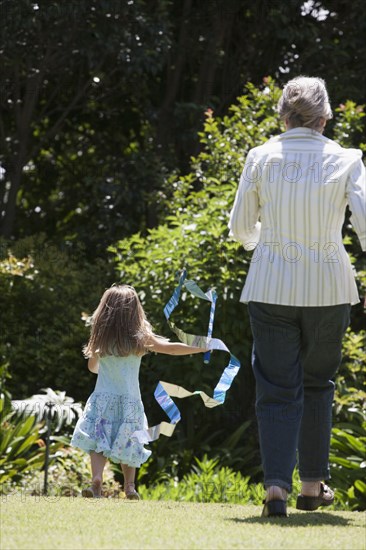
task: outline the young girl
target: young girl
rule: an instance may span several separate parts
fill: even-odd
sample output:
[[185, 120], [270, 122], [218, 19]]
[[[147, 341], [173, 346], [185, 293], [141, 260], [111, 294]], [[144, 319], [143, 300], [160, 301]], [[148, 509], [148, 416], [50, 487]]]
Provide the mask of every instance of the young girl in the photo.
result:
[[172, 343], [154, 334], [134, 288], [127, 285], [113, 286], [105, 291], [97, 308], [93, 314], [91, 333], [88, 343], [83, 351], [88, 360], [88, 367], [91, 372], [98, 374], [95, 389], [87, 401], [83, 415], [78, 419], [70, 445], [89, 452], [91, 457], [92, 485], [81, 492], [84, 497], [100, 498], [104, 467], [107, 459], [121, 464], [124, 478], [124, 492], [128, 499], [139, 500], [139, 496], [135, 489], [135, 469], [149, 458], [151, 451], [145, 449], [143, 445], [130, 438], [135, 431], [148, 427], [141, 398], [138, 376], [142, 356], [149, 351], [173, 355], [186, 355], [208, 351], [181, 343]]

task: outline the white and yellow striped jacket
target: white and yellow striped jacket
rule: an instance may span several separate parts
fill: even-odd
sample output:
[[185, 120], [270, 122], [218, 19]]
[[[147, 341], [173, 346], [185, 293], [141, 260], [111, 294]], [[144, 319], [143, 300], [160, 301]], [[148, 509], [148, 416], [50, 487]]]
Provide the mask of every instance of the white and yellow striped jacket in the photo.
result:
[[351, 221], [360, 241], [362, 249], [366, 251], [366, 185], [365, 168], [360, 150], [343, 148], [335, 142], [308, 128], [299, 127], [288, 131], [251, 150], [248, 155], [241, 177], [229, 223], [230, 234], [244, 245], [245, 250], [254, 250], [249, 271], [241, 297], [241, 302], [258, 301], [268, 303], [296, 306], [326, 306], [346, 303], [355, 304], [359, 299], [352, 266], [342, 241], [342, 231], [347, 203], [352, 213]]

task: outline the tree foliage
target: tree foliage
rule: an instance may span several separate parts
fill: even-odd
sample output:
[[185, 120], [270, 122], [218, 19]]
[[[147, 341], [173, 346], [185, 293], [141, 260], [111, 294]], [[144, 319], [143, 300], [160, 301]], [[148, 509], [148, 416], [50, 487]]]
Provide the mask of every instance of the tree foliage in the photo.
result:
[[320, 75], [327, 80], [334, 106], [351, 98], [358, 103], [365, 95], [365, 76], [362, 63], [366, 56], [362, 0], [356, 0], [350, 4], [344, 0], [292, 0], [288, 3], [244, 0], [156, 0], [80, 0], [76, 2], [60, 2], [45, 0], [0, 0], [1, 23], [0, 34], [2, 93], [0, 99], [0, 163], [5, 172], [0, 184], [1, 236], [19, 238], [43, 232], [60, 243], [66, 242], [77, 247], [82, 240], [90, 258], [104, 255], [106, 246], [117, 239], [156, 225], [162, 212], [167, 176], [173, 170], [188, 172], [190, 155], [197, 155], [201, 146], [197, 138], [207, 107], [222, 116], [241, 93], [244, 82], [251, 81], [259, 85], [265, 75], [274, 75], [280, 84], [299, 73]]
[[2, 314], [0, 320], [0, 328], [1, 334], [0, 351], [2, 359], [10, 365], [11, 380], [7, 383], [14, 399], [21, 399], [37, 393], [45, 386], [64, 391], [78, 400], [85, 397], [85, 388], [92, 390], [94, 380], [90, 378], [81, 351], [83, 343], [87, 340], [88, 331], [82, 318], [83, 312], [97, 305], [101, 295], [108, 283], [104, 262], [96, 261], [91, 265], [86, 261], [83, 249], [77, 251], [65, 249], [61, 250], [43, 236], [18, 240], [10, 249], [5, 246], [0, 264], [0, 291], [2, 298]]
[[[88, 242], [88, 233], [83, 231], [83, 226], [94, 227], [94, 233], [106, 231], [113, 217], [112, 230], [126, 232], [133, 219], [127, 220], [130, 208], [140, 220], [144, 213], [143, 193], [154, 187], [155, 176], [141, 185], [141, 167], [135, 166], [136, 156], [145, 140], [146, 146], [139, 163], [152, 173], [156, 160], [149, 158], [149, 88], [151, 80], [162, 67], [162, 53], [169, 43], [166, 15], [166, 2], [159, 2], [157, 9], [145, 1], [125, 2], [104, 1], [56, 2], [22, 0], [18, 2], [1, 1], [3, 18], [2, 35], [3, 64], [2, 69], [3, 88], [1, 110], [2, 165], [5, 171], [1, 200], [3, 236], [24, 235], [22, 228], [36, 232], [41, 228], [49, 234], [59, 234], [72, 240], [77, 236]], [[15, 232], [16, 209], [20, 218]]]
[[[203, 412], [201, 402], [188, 405], [190, 411], [181, 427], [183, 446], [203, 453], [204, 441], [210, 441], [211, 453], [218, 441], [222, 444], [226, 432], [234, 431], [236, 427], [253, 416], [253, 403], [254, 385], [250, 369], [251, 335], [247, 313], [239, 298], [250, 262], [250, 253], [244, 253], [242, 247], [228, 238], [227, 223], [245, 156], [249, 149], [282, 131], [274, 108], [281, 91], [269, 77], [264, 84], [260, 89], [249, 83], [247, 91], [230, 109], [230, 114], [221, 118], [214, 117], [211, 111], [207, 111], [204, 129], [200, 134], [202, 150], [198, 156], [192, 159], [191, 169], [186, 176], [171, 179], [172, 192], [166, 205], [167, 215], [163, 223], [144, 236], [137, 234], [121, 241], [109, 250], [115, 253], [120, 280], [132, 282], [138, 288], [146, 309], [158, 330], [167, 335], [162, 311], [175, 285], [175, 275], [184, 265], [188, 270], [189, 276], [197, 281], [202, 288], [214, 286], [218, 293], [215, 334], [226, 342], [242, 363], [242, 368], [229, 393], [224, 407], [219, 410]], [[191, 391], [198, 388], [211, 392], [226, 360], [218, 353], [208, 368], [201, 365], [197, 359], [180, 358], [178, 363], [175, 358], [150, 357], [143, 382], [149, 404], [148, 390], [158, 381], [153, 367], [159, 368], [160, 378], [181, 384]], [[348, 145], [356, 142], [363, 115], [362, 110], [350, 102], [338, 111], [335, 126], [327, 131], [330, 138], [335, 133], [342, 144], [342, 135]], [[176, 313], [183, 329], [189, 332], [205, 334], [209, 311], [187, 296], [183, 306]], [[366, 293], [365, 263], [357, 239], [347, 220], [344, 227], [345, 242], [358, 273], [357, 281], [361, 297]], [[361, 305], [353, 309], [352, 325], [356, 330], [365, 321]], [[349, 344], [345, 349], [345, 373], [352, 363]], [[237, 443], [244, 457], [252, 445], [245, 445], [240, 437]], [[359, 393], [356, 406], [361, 407]], [[220, 426], [213, 433], [212, 426]], [[251, 465], [242, 464], [244, 470]]]
[[[206, 451], [220, 456], [220, 461], [255, 475], [258, 458], [253, 409], [253, 381], [250, 366], [251, 337], [245, 308], [237, 302], [250, 263], [250, 254], [244, 255], [239, 245], [228, 239], [227, 220], [247, 151], [281, 130], [274, 108], [280, 90], [267, 75], [274, 75], [279, 86], [298, 73], [325, 77], [336, 116], [326, 133], [344, 145], [366, 148], [363, 106], [357, 104], [365, 98], [365, 21], [362, 0], [319, 0], [280, 2], [240, 0], [156, 0], [82, 0], [75, 2], [0, 0], [1, 21], [0, 34], [2, 93], [0, 99], [0, 285], [2, 304], [0, 352], [2, 360], [9, 362], [12, 377], [8, 384], [15, 398], [25, 398], [48, 386], [84, 401], [95, 384], [80, 353], [88, 333], [82, 318], [93, 310], [105, 288], [118, 279], [136, 285], [156, 330], [168, 336], [162, 310], [174, 287], [176, 273], [184, 266], [203, 288], [215, 286], [219, 294], [215, 335], [223, 339], [243, 364], [224, 406], [210, 412], [193, 399], [181, 402], [183, 417], [173, 441], [158, 440], [149, 475], [154, 476], [176, 456], [180, 474], [189, 471], [192, 456]], [[162, 416], [151, 395], [157, 380], [167, 377], [190, 388], [211, 391], [227, 361], [226, 353], [214, 353], [211, 364], [204, 367], [197, 358], [167, 359], [151, 355], [145, 358], [142, 387], [151, 423]], [[351, 339], [346, 341], [336, 412], [341, 423], [353, 417], [350, 408], [360, 408], [360, 395], [354, 368], [359, 331], [365, 323], [361, 304], [353, 308]], [[203, 334], [207, 331], [208, 307], [187, 296], [173, 315], [183, 329]], [[357, 271], [360, 294], [364, 297], [366, 267], [347, 214], [343, 239]]]

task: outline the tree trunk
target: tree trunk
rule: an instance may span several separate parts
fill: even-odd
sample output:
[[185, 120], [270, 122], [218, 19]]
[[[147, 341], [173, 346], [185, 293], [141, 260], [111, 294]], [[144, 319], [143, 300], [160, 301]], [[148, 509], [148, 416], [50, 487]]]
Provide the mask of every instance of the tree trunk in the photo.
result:
[[171, 134], [172, 122], [171, 122], [173, 106], [177, 96], [186, 58], [186, 46], [189, 28], [189, 17], [192, 5], [192, 0], [185, 0], [182, 12], [182, 20], [180, 28], [179, 38], [176, 58], [168, 61], [167, 73], [167, 84], [166, 91], [163, 103], [159, 112], [159, 118], [157, 132], [157, 139], [163, 150], [167, 152], [171, 138]]
[[[10, 188], [7, 192], [4, 185], [4, 196], [2, 197], [3, 215], [1, 222], [0, 233], [4, 238], [8, 239], [13, 235], [14, 231], [16, 208], [17, 195], [20, 187], [23, 169], [25, 163], [18, 157], [17, 161], [10, 171], [10, 177], [5, 179], [10, 182]], [[5, 195], [6, 197], [6, 203], [5, 200]]]

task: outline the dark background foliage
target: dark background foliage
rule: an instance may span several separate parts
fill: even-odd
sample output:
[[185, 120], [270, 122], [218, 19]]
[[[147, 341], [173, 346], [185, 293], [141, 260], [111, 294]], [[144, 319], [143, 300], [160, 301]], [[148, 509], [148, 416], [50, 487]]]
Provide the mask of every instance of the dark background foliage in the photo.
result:
[[[170, 337], [161, 311], [175, 284], [175, 273], [184, 264], [203, 287], [217, 286], [220, 294], [215, 332], [238, 355], [243, 365], [224, 407], [202, 412], [202, 403], [182, 402], [182, 420], [174, 439], [158, 441], [153, 466], [156, 475], [177, 454], [183, 473], [194, 455], [210, 450], [254, 476], [258, 463], [256, 433], [252, 421], [254, 386], [250, 366], [251, 339], [245, 307], [237, 303], [250, 258], [241, 253], [236, 243], [227, 243], [227, 217], [247, 150], [281, 129], [273, 108], [279, 92], [270, 77], [280, 86], [299, 73], [324, 77], [337, 117], [328, 125], [327, 134], [347, 146], [361, 147], [366, 141], [362, 107], [357, 106], [365, 100], [366, 23], [363, 0], [288, 0], [181, 0], [84, 0], [61, 2], [42, 0], [0, 0], [0, 167], [0, 294], [1, 298], [0, 343], [1, 361], [9, 364], [9, 388], [15, 398], [24, 398], [46, 386], [65, 391], [77, 400], [85, 401], [95, 383], [80, 352], [89, 332], [82, 319], [95, 308], [104, 289], [119, 279], [136, 286], [157, 330]], [[186, 358], [177, 363], [158, 356], [145, 357], [142, 388], [152, 422], [160, 420], [160, 412], [151, 395], [157, 381], [167, 375], [176, 382], [210, 391], [225, 364], [225, 354], [215, 354], [209, 370]], [[186, 323], [183, 329], [204, 333], [207, 327], [207, 308], [187, 299], [177, 316]], [[360, 293], [364, 293], [364, 261], [347, 219], [343, 231], [358, 272]], [[365, 325], [362, 305], [354, 308], [352, 327], [357, 332]], [[343, 414], [352, 399], [343, 387]], [[354, 363], [352, 352], [359, 344], [347, 347], [346, 360]], [[247, 446], [235, 455], [236, 443], [246, 441]], [[193, 221], [200, 231], [188, 230]], [[268, 87], [270, 98], [262, 93]]]
[[351, 99], [359, 103], [364, 100], [366, 88], [364, 70], [366, 25], [362, 0], [288, 1], [211, 0], [157, 1], [97, 0], [58, 2], [43, 0], [38, 2], [1, 0], [1, 79], [2, 85], [0, 122], [1, 164], [6, 171], [0, 189], [1, 233], [6, 238], [21, 237], [40, 232], [72, 246], [81, 240], [90, 259], [104, 254], [106, 246], [120, 237], [156, 225], [161, 211], [161, 197], [166, 191], [166, 175], [173, 169], [185, 172], [189, 167], [190, 156], [199, 152], [197, 132], [202, 126], [205, 110], [209, 107], [221, 116], [242, 92], [247, 80], [259, 85], [266, 75], [274, 76], [280, 84], [301, 73], [321, 76], [326, 79], [334, 106]]

